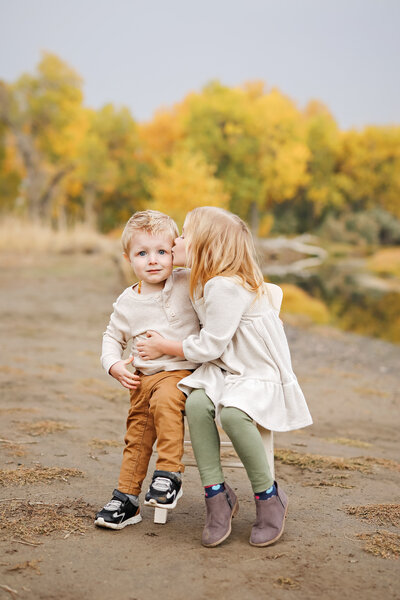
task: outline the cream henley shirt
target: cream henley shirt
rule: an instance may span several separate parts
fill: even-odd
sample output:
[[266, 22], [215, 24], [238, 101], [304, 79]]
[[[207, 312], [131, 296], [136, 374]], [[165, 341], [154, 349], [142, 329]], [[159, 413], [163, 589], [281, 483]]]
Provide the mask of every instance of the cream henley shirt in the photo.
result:
[[106, 330], [103, 335], [101, 363], [107, 374], [114, 363], [122, 360], [122, 355], [130, 340], [132, 340], [130, 355], [134, 357], [133, 366], [143, 374], [149, 375], [163, 371], [188, 370], [195, 370], [199, 365], [194, 361], [169, 355], [164, 355], [156, 359], [144, 361], [139, 355], [137, 349], [137, 339], [145, 338], [147, 330], [154, 330], [160, 333], [165, 338], [177, 341], [184, 339], [192, 335], [198, 335], [200, 330], [199, 321], [189, 297], [189, 281], [190, 273], [188, 269], [179, 268], [174, 270], [171, 275], [166, 281], [163, 289], [155, 294], [138, 294], [134, 285], [125, 289], [113, 305], [113, 312]]

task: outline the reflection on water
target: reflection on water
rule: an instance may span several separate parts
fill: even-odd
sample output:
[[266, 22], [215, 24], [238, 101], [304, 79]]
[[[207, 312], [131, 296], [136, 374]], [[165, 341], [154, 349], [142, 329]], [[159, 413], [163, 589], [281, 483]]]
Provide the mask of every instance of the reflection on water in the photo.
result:
[[374, 277], [363, 270], [364, 260], [347, 260], [337, 264], [324, 263], [317, 269], [310, 269], [300, 274], [295, 273], [278, 276], [270, 274], [268, 279], [275, 283], [291, 283], [297, 285], [314, 297], [323, 301], [329, 309], [333, 323], [347, 330], [381, 338], [394, 342], [400, 343], [400, 286], [383, 279]]

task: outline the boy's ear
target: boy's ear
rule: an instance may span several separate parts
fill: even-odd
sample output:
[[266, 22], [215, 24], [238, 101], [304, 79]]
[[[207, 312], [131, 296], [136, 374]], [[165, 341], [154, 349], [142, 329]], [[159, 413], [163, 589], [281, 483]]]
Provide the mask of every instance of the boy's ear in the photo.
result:
[[127, 253], [123, 252], [123, 255], [126, 260], [130, 263], [130, 258]]

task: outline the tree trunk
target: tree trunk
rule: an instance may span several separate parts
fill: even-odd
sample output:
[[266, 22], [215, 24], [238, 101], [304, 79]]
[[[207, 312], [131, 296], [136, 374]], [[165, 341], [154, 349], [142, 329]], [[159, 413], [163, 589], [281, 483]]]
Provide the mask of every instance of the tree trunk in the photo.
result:
[[97, 219], [95, 211], [95, 205], [97, 194], [94, 185], [88, 184], [85, 189], [84, 200], [84, 221], [86, 225], [93, 229], [97, 229]]
[[40, 167], [40, 158], [31, 138], [20, 131], [15, 127], [12, 127], [17, 142], [17, 146], [25, 167], [26, 175], [21, 184], [21, 196], [25, 198], [29, 214], [34, 221], [38, 222], [43, 219], [43, 214], [41, 213], [40, 200], [43, 191], [45, 176]]
[[67, 228], [67, 222], [66, 209], [65, 202], [60, 202], [62, 203], [58, 203], [57, 210], [57, 230], [60, 231], [65, 231]]
[[259, 213], [258, 206], [256, 202], [252, 202], [250, 205], [249, 215], [250, 219], [250, 228], [253, 236], [256, 240], [258, 238], [259, 224]]

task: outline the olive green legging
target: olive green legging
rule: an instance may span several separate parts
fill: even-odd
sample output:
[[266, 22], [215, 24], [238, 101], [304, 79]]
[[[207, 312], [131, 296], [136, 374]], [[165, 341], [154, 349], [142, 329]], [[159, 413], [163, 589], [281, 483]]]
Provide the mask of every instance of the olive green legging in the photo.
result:
[[[187, 398], [185, 410], [189, 425], [191, 441], [203, 487], [224, 482], [224, 477], [221, 466], [220, 453], [220, 439], [215, 420], [215, 407], [203, 389], [196, 389]], [[224, 407], [221, 412], [221, 423], [224, 430], [232, 442], [234, 448], [245, 468], [255, 494], [270, 488], [273, 481], [260, 434], [253, 420], [243, 411], [234, 407]]]

